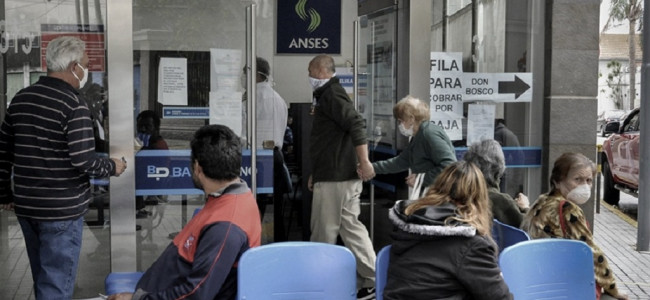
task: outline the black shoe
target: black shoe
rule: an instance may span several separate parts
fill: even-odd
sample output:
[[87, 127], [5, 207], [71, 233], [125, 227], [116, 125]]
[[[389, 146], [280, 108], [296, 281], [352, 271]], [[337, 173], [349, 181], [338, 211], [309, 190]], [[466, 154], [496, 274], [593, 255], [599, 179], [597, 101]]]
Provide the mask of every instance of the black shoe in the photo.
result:
[[145, 210], [138, 210], [136, 213], [136, 219], [141, 219], [146, 218], [151, 215], [151, 213]]
[[357, 295], [357, 299], [360, 300], [374, 300], [375, 298], [375, 288], [373, 287], [370, 287], [366, 288], [362, 288], [358, 290]]
[[154, 205], [158, 205], [159, 203], [159, 201], [157, 197], [147, 197], [144, 201], [144, 205], [150, 206]]

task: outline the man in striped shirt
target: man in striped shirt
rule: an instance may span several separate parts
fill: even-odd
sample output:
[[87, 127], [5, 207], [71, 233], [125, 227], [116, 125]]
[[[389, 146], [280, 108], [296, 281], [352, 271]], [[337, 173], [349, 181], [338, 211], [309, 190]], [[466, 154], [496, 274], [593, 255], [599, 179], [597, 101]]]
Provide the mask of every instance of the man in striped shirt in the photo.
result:
[[18, 92], [11, 102], [0, 130], [0, 209], [14, 209], [23, 233], [30, 262], [36, 299], [72, 299], [82, 238], [83, 216], [87, 211], [91, 195], [89, 176], [118, 176], [126, 169], [126, 163], [116, 158], [101, 158], [96, 155], [90, 111], [78, 94], [78, 90], [87, 81], [89, 60], [83, 40], [73, 37], [60, 37], [49, 42], [46, 52], [47, 76], [42, 77], [33, 85]]

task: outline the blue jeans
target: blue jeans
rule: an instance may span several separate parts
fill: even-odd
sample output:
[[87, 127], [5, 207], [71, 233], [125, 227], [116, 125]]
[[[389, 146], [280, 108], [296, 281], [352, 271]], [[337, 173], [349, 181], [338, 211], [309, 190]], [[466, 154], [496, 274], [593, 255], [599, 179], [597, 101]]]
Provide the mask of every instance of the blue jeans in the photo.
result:
[[83, 227], [83, 216], [73, 220], [59, 221], [41, 221], [25, 218], [17, 217], [22, 230], [30, 263], [34, 286], [35, 299], [72, 299], [75, 280], [81, 247]]

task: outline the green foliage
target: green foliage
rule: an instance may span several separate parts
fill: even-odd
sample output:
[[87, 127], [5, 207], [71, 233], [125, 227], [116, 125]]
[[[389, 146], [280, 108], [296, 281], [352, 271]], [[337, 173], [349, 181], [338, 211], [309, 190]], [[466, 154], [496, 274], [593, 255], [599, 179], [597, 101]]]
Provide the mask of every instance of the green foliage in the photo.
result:
[[620, 21], [626, 20], [630, 21], [634, 21], [639, 20], [642, 16], [643, 11], [642, 4], [643, 0], [612, 0], [610, 10], [610, 17], [615, 20]]
[[[608, 63], [607, 67], [609, 71], [606, 81], [607, 85], [610, 89], [610, 92], [608, 96], [613, 102], [617, 110], [623, 108], [623, 101], [625, 97], [624, 91], [623, 87], [627, 85], [624, 81], [624, 74], [620, 62], [613, 60]], [[601, 92], [605, 92], [604, 88]]]

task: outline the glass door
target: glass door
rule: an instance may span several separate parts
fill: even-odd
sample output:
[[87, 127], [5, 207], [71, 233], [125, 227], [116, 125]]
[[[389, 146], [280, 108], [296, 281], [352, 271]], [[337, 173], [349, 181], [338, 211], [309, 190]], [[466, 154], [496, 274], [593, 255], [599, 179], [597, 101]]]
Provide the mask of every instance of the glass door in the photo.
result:
[[[396, 121], [393, 116], [393, 107], [397, 100], [397, 64], [397, 41], [396, 37], [397, 27], [397, 9], [393, 6], [360, 17], [358, 22], [359, 32], [356, 52], [359, 58], [357, 63], [359, 67], [356, 76], [358, 83], [357, 95], [358, 99], [358, 110], [366, 120], [367, 132], [371, 161], [383, 160], [395, 156], [401, 148], [400, 143], [404, 142], [396, 133]], [[396, 179], [401, 174], [379, 175], [371, 181], [370, 190], [370, 210], [369, 219], [363, 221], [369, 223], [368, 227], [372, 238], [375, 245], [385, 245], [384, 234], [375, 234], [376, 228], [384, 228], [384, 214], [375, 214], [378, 208], [382, 208], [382, 202], [395, 198], [396, 182], [403, 182], [403, 177]]]
[[[203, 191], [193, 188], [189, 168], [189, 144], [195, 131], [206, 124], [224, 124], [243, 136], [248, 136], [247, 141], [254, 140], [254, 132], [245, 129], [251, 126], [243, 121], [245, 115], [251, 114], [247, 107], [249, 95], [255, 95], [254, 64], [250, 57], [259, 56], [272, 63], [274, 38], [274, 1], [265, 1], [256, 6], [248, 1], [207, 0], [195, 1], [138, 1], [133, 3], [133, 46], [134, 96], [133, 107], [135, 127], [132, 134], [135, 138], [136, 184], [136, 228], [137, 270], [143, 270], [149, 267], [198, 208], [204, 205]], [[258, 164], [272, 161], [272, 151], [251, 150], [248, 146], [244, 151], [243, 178], [256, 173], [250, 162], [254, 156]], [[143, 113], [161, 119], [155, 142], [145, 140], [152, 136], [141, 127]], [[266, 193], [258, 175], [256, 188], [259, 195]], [[162, 139], [167, 147], [154, 147]], [[269, 171], [259, 170], [266, 177]]]

